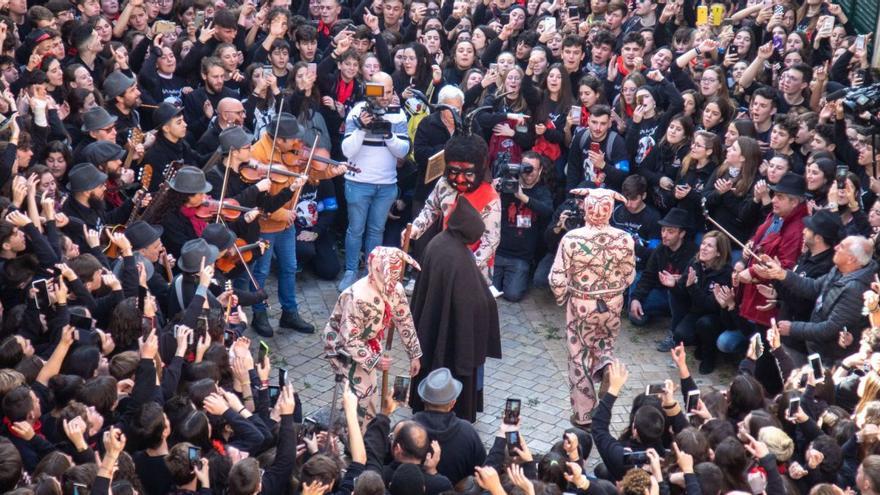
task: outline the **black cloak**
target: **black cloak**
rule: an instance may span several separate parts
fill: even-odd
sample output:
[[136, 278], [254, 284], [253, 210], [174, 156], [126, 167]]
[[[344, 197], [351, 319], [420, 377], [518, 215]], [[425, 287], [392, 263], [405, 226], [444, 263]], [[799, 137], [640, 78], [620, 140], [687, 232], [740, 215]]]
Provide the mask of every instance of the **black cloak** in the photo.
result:
[[468, 245], [478, 241], [482, 235], [485, 227], [481, 216], [467, 200], [460, 197], [449, 219], [447, 229], [434, 237], [427, 246], [421, 264], [421, 270], [411, 300], [411, 308], [423, 354], [421, 358], [421, 372], [412, 380], [411, 404], [414, 412], [423, 410], [424, 406], [417, 392], [419, 383], [433, 370], [443, 367], [450, 369], [455, 378], [463, 383], [463, 389], [457, 400], [454, 411], [458, 417], [474, 422], [477, 412], [482, 411], [482, 386], [478, 387], [478, 370], [489, 357], [501, 359], [500, 330], [496, 303]]

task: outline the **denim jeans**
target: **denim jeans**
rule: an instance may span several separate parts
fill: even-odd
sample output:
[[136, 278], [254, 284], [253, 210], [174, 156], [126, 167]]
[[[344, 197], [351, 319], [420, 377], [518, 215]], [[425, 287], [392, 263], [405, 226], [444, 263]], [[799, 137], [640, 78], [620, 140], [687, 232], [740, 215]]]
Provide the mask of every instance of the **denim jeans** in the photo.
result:
[[[297, 266], [296, 251], [296, 230], [293, 226], [279, 232], [261, 234], [261, 238], [270, 242], [270, 246], [267, 250], [254, 264], [252, 268], [254, 277], [261, 287], [265, 287], [265, 282], [269, 273], [273, 254], [278, 263], [278, 298], [283, 311], [292, 312], [297, 312], [296, 291], [295, 279]], [[266, 311], [265, 302], [253, 305], [253, 311]]]
[[532, 283], [537, 288], [549, 288], [549, 277], [555, 258], [555, 252], [550, 252], [545, 255], [538, 263], [535, 270]]
[[504, 299], [512, 302], [518, 302], [524, 297], [528, 289], [529, 280], [530, 262], [515, 258], [496, 255], [493, 274], [493, 284], [495, 288], [504, 292], [502, 296]]
[[[634, 318], [629, 311], [629, 305], [632, 300], [632, 296], [637, 286], [643, 272], [637, 272], [634, 280], [629, 289], [629, 296], [626, 308], [627, 315], [631, 323], [636, 326], [644, 326], [648, 324], [652, 317], [664, 316], [672, 314], [669, 291], [665, 287], [661, 289], [652, 289], [644, 300], [640, 301], [642, 306], [643, 316], [639, 318]], [[673, 317], [672, 329], [678, 321]]]
[[347, 202], [348, 220], [348, 225], [345, 242], [345, 271], [357, 271], [362, 247], [367, 255], [377, 246], [381, 243], [389, 210], [397, 196], [397, 184], [369, 184], [346, 180], [345, 185], [345, 197]]
[[748, 348], [749, 340], [743, 332], [739, 330], [726, 330], [717, 338], [717, 347], [719, 351], [729, 354], [744, 354]]

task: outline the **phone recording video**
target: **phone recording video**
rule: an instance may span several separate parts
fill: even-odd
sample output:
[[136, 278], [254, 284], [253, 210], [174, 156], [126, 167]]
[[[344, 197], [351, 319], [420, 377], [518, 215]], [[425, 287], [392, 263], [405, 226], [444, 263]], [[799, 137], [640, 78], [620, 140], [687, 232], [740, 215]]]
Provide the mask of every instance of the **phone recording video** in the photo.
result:
[[820, 354], [815, 353], [808, 356], [808, 360], [810, 364], [813, 378], [816, 383], [824, 383], [824, 369], [822, 364]]
[[40, 279], [32, 281], [31, 285], [35, 290], [35, 300], [37, 307], [37, 309], [42, 310], [48, 309], [50, 305], [50, 301], [48, 287], [48, 279]]
[[266, 357], [269, 353], [269, 346], [264, 341], [260, 340], [259, 346], [258, 357], [257, 362], [263, 363]]
[[665, 385], [662, 383], [657, 383], [653, 384], [646, 385], [645, 395], [657, 395], [663, 393], [665, 389]]
[[800, 406], [800, 397], [793, 397], [789, 401], [787, 412], [787, 417], [791, 418], [796, 416], [799, 410]]
[[397, 402], [402, 403], [406, 402], [410, 386], [411, 381], [410, 377], [406, 376], [396, 376], [394, 381], [392, 395], [392, 399]]
[[510, 425], [514, 425], [518, 424], [520, 415], [521, 403], [521, 399], [515, 399], [509, 398], [506, 400], [503, 418], [503, 423]]
[[646, 451], [636, 451], [634, 452], [624, 452], [623, 457], [623, 461], [625, 466], [640, 466], [648, 463], [648, 457]]
[[519, 431], [510, 431], [505, 433], [506, 444], [509, 455], [513, 455], [513, 449], [520, 447], [520, 438]]
[[700, 390], [692, 390], [688, 392], [686, 403], [686, 413], [691, 413], [697, 409], [700, 398]]

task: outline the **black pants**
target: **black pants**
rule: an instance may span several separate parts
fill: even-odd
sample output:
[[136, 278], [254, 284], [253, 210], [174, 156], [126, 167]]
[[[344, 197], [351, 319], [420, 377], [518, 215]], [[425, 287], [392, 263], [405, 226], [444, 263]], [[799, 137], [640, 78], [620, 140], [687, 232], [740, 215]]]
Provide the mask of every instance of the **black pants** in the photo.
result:
[[340, 270], [340, 262], [333, 233], [328, 230], [324, 235], [320, 236], [313, 242], [296, 241], [296, 251], [297, 261], [299, 266], [311, 266], [316, 276], [323, 280], [335, 280]]
[[710, 363], [714, 364], [716, 355], [716, 341], [721, 332], [720, 314], [698, 314], [688, 312], [676, 326], [674, 330], [673, 335], [675, 342], [683, 342], [687, 345], [696, 345], [701, 359]]

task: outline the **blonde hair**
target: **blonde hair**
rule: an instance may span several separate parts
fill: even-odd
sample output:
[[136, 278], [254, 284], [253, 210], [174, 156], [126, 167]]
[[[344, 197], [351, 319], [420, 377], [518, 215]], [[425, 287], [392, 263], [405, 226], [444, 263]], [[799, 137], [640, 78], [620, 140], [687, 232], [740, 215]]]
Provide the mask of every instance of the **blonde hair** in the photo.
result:
[[774, 454], [778, 461], [783, 462], [788, 461], [794, 453], [794, 444], [792, 439], [782, 430], [774, 426], [768, 426], [760, 429], [758, 433], [758, 440], [766, 444], [770, 452]]

